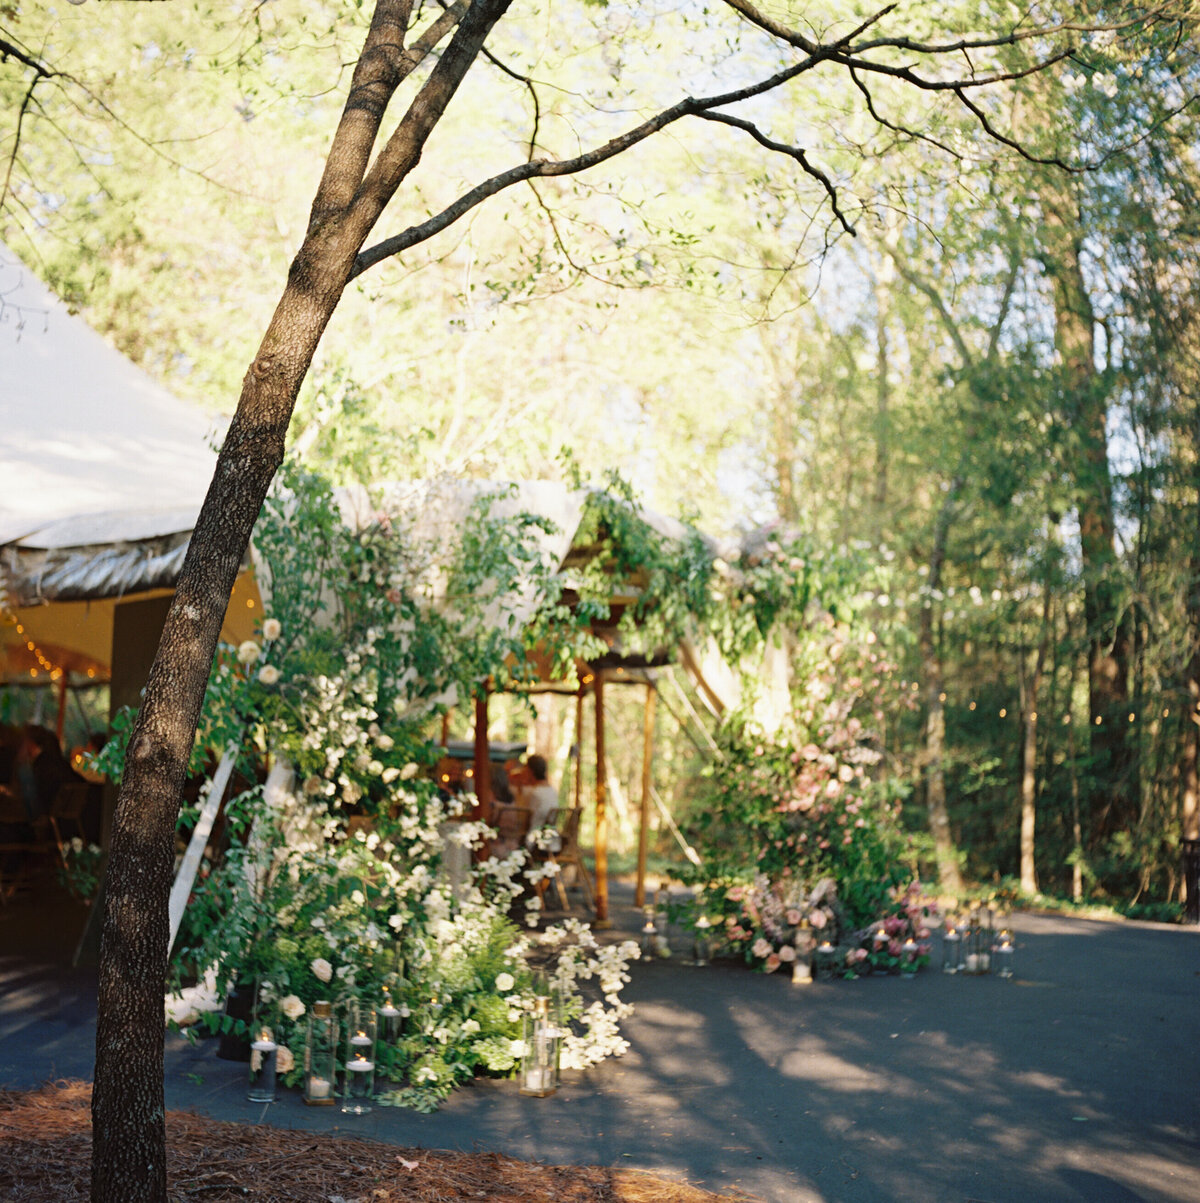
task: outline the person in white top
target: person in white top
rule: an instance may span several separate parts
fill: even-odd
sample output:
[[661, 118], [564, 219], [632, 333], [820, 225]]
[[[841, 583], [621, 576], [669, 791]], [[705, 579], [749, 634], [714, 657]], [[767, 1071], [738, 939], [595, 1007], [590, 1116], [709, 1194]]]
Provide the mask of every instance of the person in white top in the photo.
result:
[[535, 753], [528, 756], [526, 763], [534, 782], [523, 791], [521, 802], [530, 809], [530, 833], [548, 824], [559, 805], [557, 789], [548, 781], [547, 764], [543, 757]]

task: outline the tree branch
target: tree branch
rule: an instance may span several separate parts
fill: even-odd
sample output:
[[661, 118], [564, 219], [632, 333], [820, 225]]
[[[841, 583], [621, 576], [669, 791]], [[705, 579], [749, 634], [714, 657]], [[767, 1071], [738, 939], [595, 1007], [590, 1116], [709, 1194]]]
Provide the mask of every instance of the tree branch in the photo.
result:
[[807, 58], [755, 84], [708, 98], [685, 98], [632, 129], [581, 155], [563, 160], [537, 159], [522, 163], [486, 180], [463, 194], [438, 214], [359, 253], [349, 278], [354, 279], [369, 268], [426, 240], [445, 229], [485, 200], [517, 183], [534, 178], [576, 174], [615, 157], [685, 116], [695, 116], [713, 108], [735, 103], [770, 91], [813, 67], [816, 59]]
[[843, 213], [838, 203], [838, 195], [836, 187], [826, 173], [811, 163], [803, 149], [778, 142], [766, 136], [752, 123], [725, 113], [709, 111], [702, 111], [694, 114], [700, 118], [728, 125], [748, 133], [765, 148], [785, 155], [796, 161], [806, 173], [819, 182], [825, 190], [834, 214], [842, 228], [853, 237], [857, 233]]

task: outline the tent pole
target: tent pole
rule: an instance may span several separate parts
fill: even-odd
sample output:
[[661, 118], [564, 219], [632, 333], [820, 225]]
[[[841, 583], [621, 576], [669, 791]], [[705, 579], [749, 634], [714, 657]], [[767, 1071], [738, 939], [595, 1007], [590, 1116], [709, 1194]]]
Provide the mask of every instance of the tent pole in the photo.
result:
[[653, 682], [647, 682], [644, 722], [644, 729], [641, 802], [640, 806], [637, 875], [635, 895], [635, 906], [641, 907], [645, 906], [645, 889], [648, 848], [648, 829], [652, 784], [652, 759], [655, 724], [656, 688]]
[[473, 760], [476, 800], [473, 818], [491, 822], [492, 817], [492, 799], [490, 761], [488, 739], [488, 703], [489, 695], [488, 684], [484, 682], [476, 696]]

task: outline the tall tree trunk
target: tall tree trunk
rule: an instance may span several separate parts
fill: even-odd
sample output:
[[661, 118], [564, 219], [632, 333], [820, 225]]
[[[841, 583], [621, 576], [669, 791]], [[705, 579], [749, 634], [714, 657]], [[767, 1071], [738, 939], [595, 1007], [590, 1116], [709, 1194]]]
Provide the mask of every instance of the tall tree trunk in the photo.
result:
[[963, 880], [946, 804], [944, 770], [945, 736], [944, 679], [943, 665], [934, 627], [935, 614], [933, 593], [939, 589], [955, 502], [964, 481], [958, 476], [951, 484], [937, 517], [932, 548], [929, 558], [928, 587], [930, 594], [922, 603], [919, 620], [919, 645], [926, 699], [925, 744], [924, 752], [926, 800], [941, 888], [957, 892], [963, 889]]
[[1055, 179], [1045, 187], [1047, 243], [1045, 262], [1054, 289], [1055, 341], [1061, 367], [1064, 424], [1079, 444], [1071, 458], [1084, 580], [1084, 609], [1087, 633], [1089, 708], [1093, 778], [1097, 783], [1093, 803], [1096, 834], [1104, 838], [1137, 823], [1137, 792], [1131, 786], [1132, 769], [1123, 718], [1127, 710], [1130, 653], [1128, 623], [1123, 619], [1118, 579], [1112, 483], [1108, 460], [1106, 388], [1095, 363], [1094, 313], [1082, 271], [1082, 229], [1076, 196], [1070, 183]]
[[[1187, 704], [1182, 724], [1181, 774], [1182, 788], [1180, 821], [1182, 838], [1186, 840], [1200, 839], [1200, 405], [1196, 405], [1192, 417], [1192, 437], [1193, 447], [1192, 470], [1194, 474], [1191, 535], [1192, 544], [1186, 593], [1187, 630], [1189, 653], [1185, 672]], [[1183, 878], [1182, 899], [1189, 915], [1200, 914], [1200, 906], [1192, 895], [1198, 885], [1185, 871]]]
[[101, 945], [93, 1119], [92, 1199], [99, 1203], [166, 1199], [163, 1075], [163, 998], [168, 950], [168, 898], [174, 859], [174, 836], [186, 768], [224, 612], [254, 524], [284, 452], [285, 435], [299, 387], [349, 275], [356, 248], [320, 252], [310, 240], [298, 256], [268, 332], [244, 380], [240, 402], [217, 462], [215, 475], [194, 530], [129, 747], [113, 827]]
[[1019, 871], [1021, 892], [1032, 895], [1038, 892], [1035, 855], [1036, 848], [1038, 704], [1050, 634], [1052, 595], [1050, 589], [1045, 588], [1039, 642], [1032, 669], [1027, 668], [1025, 650], [1019, 650], [1018, 677], [1022, 715], [1022, 753], [1020, 799]]
[[218, 458], [214, 477], [197, 520], [131, 737], [113, 825], [102, 932], [95, 1070], [91, 1196], [94, 1203], [165, 1203], [167, 1196], [164, 1112], [163, 1000], [168, 954], [168, 910], [175, 832], [184, 775], [225, 610], [253, 526], [285, 451], [285, 437], [300, 385], [378, 215], [417, 162], [426, 141], [509, 0], [479, 0], [467, 10], [413, 103], [368, 170], [378, 128], [396, 87], [421, 59], [402, 56], [411, 0], [378, 0], [313, 207], [309, 227], [265, 336], [244, 378], [238, 407]]
[[876, 326], [876, 409], [874, 425], [875, 451], [875, 465], [873, 497], [875, 524], [875, 538], [879, 538], [884, 527], [884, 518], [888, 501], [891, 408], [889, 327], [896, 277], [895, 255], [899, 240], [899, 226], [894, 209], [887, 205], [884, 210], [884, 241], [886, 253], [879, 258], [874, 283]]

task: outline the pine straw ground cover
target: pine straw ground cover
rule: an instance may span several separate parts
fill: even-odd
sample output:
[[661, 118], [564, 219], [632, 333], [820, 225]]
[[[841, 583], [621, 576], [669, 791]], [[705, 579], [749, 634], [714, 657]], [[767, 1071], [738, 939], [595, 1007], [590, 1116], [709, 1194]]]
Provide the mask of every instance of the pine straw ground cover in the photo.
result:
[[[550, 1167], [491, 1153], [465, 1153], [407, 1149], [365, 1140], [228, 1123], [180, 1112], [166, 1114], [169, 1193], [172, 1203], [227, 1203], [236, 1199], [261, 1203], [455, 1203], [484, 1200], [494, 1203], [746, 1203], [746, 1196], [719, 1195], [630, 1170], [572, 1166]], [[91, 1147], [90, 1116], [91, 1086], [80, 1082], [60, 1082], [32, 1092], [0, 1092], [0, 1198], [7, 1203], [67, 1203], [88, 1198]]]

